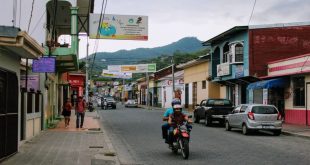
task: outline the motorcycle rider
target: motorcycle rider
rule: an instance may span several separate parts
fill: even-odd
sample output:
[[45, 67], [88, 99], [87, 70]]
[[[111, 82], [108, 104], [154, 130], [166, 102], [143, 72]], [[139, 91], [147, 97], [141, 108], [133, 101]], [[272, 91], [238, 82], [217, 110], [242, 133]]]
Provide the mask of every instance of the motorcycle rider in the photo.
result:
[[106, 98], [104, 98], [103, 103], [104, 110], [108, 109], [107, 108], [107, 102]]
[[[173, 107], [173, 113], [169, 115], [168, 122], [169, 126], [170, 126], [168, 134], [168, 141], [169, 147], [172, 147], [172, 144], [174, 140], [173, 133], [174, 128], [176, 128], [176, 126], [181, 124], [186, 121], [191, 122], [188, 117], [188, 116], [183, 113], [182, 112], [182, 108], [181, 104], [175, 104]], [[192, 130], [190, 125], [186, 125], [188, 129]]]
[[[171, 107], [166, 110], [163, 116], [163, 121], [168, 121], [169, 115], [173, 114], [173, 107], [176, 103], [177, 104], [181, 105], [181, 103], [180, 99], [174, 98], [176, 99], [173, 99], [171, 103]], [[168, 131], [170, 126], [169, 126], [168, 122], [162, 125], [162, 138], [165, 139], [165, 143], [168, 143]]]

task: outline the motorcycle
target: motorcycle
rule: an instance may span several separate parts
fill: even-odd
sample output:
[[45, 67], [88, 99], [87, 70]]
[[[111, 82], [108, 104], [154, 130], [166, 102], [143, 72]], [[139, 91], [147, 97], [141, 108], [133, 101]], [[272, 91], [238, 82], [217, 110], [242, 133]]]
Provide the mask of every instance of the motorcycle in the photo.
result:
[[91, 102], [88, 103], [88, 108], [91, 113], [94, 109], [93, 103]]
[[189, 155], [189, 147], [190, 133], [191, 129], [189, 129], [188, 124], [188, 122], [186, 121], [181, 124], [177, 124], [176, 128], [173, 131], [174, 140], [173, 144], [171, 148], [172, 152], [176, 153], [177, 155], [178, 151], [179, 150], [180, 150], [184, 159], [188, 159]]

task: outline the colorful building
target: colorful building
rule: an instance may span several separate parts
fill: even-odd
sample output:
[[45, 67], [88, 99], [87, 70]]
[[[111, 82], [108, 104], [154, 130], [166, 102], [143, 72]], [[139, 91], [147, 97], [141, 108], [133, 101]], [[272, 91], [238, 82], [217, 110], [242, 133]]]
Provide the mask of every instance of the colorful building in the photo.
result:
[[211, 48], [211, 71], [210, 77], [212, 81], [219, 83], [225, 86], [226, 98], [231, 99], [235, 105], [249, 102], [251, 99], [249, 94], [247, 94], [247, 86], [253, 82], [260, 81], [262, 77], [267, 76], [267, 63], [273, 61], [296, 56], [296, 54], [301, 54], [308, 53], [310, 50], [309, 44], [310, 40], [310, 22], [304, 23], [275, 24], [269, 25], [247, 26], [237, 26], [222, 33], [214, 37], [202, 44]]
[[187, 62], [183, 64], [179, 64], [176, 68], [184, 69], [184, 78], [185, 90], [184, 88], [185, 96], [185, 107], [189, 109], [189, 110], [193, 110], [195, 107], [195, 105], [200, 103], [203, 99], [214, 98], [219, 98], [221, 97], [220, 92], [220, 84], [215, 83], [210, 81], [211, 80], [209, 76], [210, 75], [209, 71], [210, 65], [210, 55], [206, 55], [193, 60]]
[[[273, 93], [281, 93], [277, 96], [283, 98], [283, 108], [285, 109], [284, 114], [285, 123], [306, 125], [310, 125], [310, 53], [305, 54], [289, 58], [285, 58], [280, 60], [273, 61], [268, 63], [268, 67], [267, 72], [268, 72], [268, 76], [262, 78], [268, 78], [269, 80], [262, 81], [261, 83], [268, 81], [275, 81], [285, 79], [285, 85], [280, 91], [278, 88], [277, 92]], [[272, 102], [273, 99], [272, 94], [268, 93], [272, 96], [268, 96], [268, 102]], [[274, 85], [281, 85], [281, 82]]]

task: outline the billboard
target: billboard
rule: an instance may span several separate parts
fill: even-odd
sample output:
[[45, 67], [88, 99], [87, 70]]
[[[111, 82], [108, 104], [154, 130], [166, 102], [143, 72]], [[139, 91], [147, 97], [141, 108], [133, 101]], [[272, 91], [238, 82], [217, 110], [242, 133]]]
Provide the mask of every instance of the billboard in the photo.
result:
[[127, 79], [131, 79], [132, 77], [132, 73], [116, 72], [111, 72], [107, 70], [103, 70], [101, 75], [104, 77], [111, 78], [118, 78]]
[[105, 14], [98, 29], [98, 27], [100, 20], [100, 14], [90, 14], [89, 23], [89, 37], [92, 39], [105, 39], [128, 40], [148, 40], [148, 17], [146, 16], [130, 15], [123, 15]]
[[130, 65], [108, 65], [108, 71], [111, 72], [117, 72], [134, 73], [141, 73], [152, 72], [156, 72], [156, 65], [155, 63], [153, 64], [146, 64]]
[[56, 58], [54, 57], [43, 57], [37, 60], [33, 60], [32, 68], [32, 72], [35, 73], [53, 73], [55, 72]]

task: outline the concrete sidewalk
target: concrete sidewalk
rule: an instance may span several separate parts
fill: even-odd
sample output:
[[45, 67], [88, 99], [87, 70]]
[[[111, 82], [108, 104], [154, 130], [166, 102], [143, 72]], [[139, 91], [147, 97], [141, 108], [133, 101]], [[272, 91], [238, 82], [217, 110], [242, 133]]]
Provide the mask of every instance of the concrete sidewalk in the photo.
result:
[[[283, 123], [283, 125], [282, 134], [287, 135], [296, 136], [305, 138], [309, 138], [310, 140], [310, 126], [303, 125], [299, 125], [289, 124]], [[138, 105], [140, 108], [152, 110], [165, 110], [164, 108], [154, 107], [150, 106], [148, 107], [145, 105]], [[192, 114], [192, 112], [185, 111], [189, 114]]]
[[64, 118], [60, 121], [55, 129], [50, 129], [41, 133], [41, 134], [26, 142], [19, 148], [19, 152], [15, 155], [3, 162], [4, 165], [21, 164], [26, 165], [43, 164], [41, 165], [51, 164], [56, 165], [60, 164], [67, 165], [96, 165], [103, 164], [110, 165], [119, 164], [117, 156], [108, 136], [106, 135], [99, 122], [97, 112], [86, 112], [84, 123], [84, 128], [81, 129], [75, 128], [75, 115], [73, 110], [72, 113], [69, 128], [64, 128]]
[[300, 137], [309, 138], [310, 140], [310, 126], [303, 125], [299, 125], [287, 124], [284, 123], [283, 125], [283, 129], [282, 130], [283, 134], [288, 135], [296, 136]]

